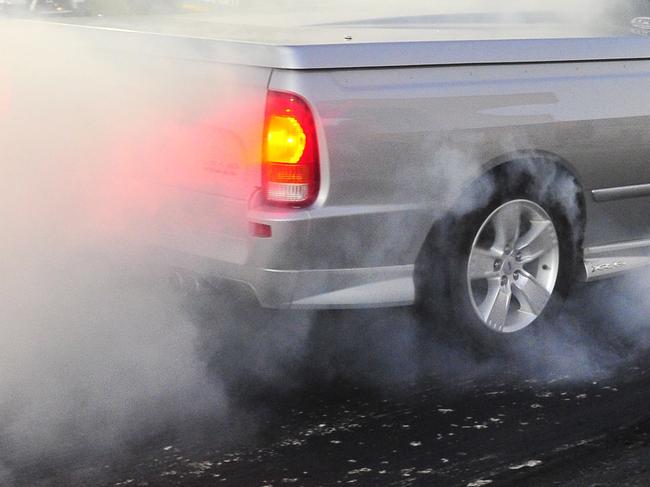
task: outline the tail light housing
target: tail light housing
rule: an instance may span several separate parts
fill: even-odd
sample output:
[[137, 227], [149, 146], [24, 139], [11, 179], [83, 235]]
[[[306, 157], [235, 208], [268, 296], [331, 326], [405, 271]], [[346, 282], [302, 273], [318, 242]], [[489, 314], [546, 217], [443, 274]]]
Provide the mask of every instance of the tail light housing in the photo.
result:
[[306, 207], [314, 202], [318, 194], [320, 183], [318, 146], [316, 130], [313, 115], [307, 103], [297, 95], [283, 92], [269, 91], [267, 97], [264, 131], [262, 185], [265, 199], [270, 204], [294, 207]]

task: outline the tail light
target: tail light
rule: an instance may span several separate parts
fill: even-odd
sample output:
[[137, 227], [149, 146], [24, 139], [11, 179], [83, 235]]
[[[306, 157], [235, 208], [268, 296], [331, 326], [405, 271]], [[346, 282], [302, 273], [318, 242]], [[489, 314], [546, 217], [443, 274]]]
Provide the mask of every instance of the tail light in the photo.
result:
[[269, 91], [267, 98], [263, 152], [263, 190], [265, 198], [269, 203], [297, 207], [304, 207], [313, 203], [317, 197], [320, 183], [318, 148], [316, 131], [313, 116], [310, 109], [304, 100], [296, 95], [282, 92]]

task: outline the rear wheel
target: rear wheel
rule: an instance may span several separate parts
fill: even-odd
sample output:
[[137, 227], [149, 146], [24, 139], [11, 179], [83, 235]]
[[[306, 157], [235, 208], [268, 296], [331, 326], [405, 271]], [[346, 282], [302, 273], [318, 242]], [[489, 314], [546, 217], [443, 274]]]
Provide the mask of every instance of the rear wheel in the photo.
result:
[[[472, 344], [482, 350], [502, 350], [514, 341], [538, 332], [552, 323], [569, 291], [575, 277], [579, 243], [576, 231], [568, 216], [567, 198], [543, 192], [532, 178], [520, 177], [514, 181], [504, 175], [496, 175], [494, 184], [497, 189], [484, 206], [459, 216], [449, 217], [435, 226], [425, 244], [416, 269], [417, 300], [423, 324], [438, 335]], [[566, 173], [558, 173], [557, 177], [567, 178]]]

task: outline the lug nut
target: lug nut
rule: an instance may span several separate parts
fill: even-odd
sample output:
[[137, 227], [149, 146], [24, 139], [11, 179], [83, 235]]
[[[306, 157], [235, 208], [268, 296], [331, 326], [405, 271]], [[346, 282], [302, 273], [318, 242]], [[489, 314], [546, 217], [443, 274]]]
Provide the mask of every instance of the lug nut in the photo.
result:
[[516, 254], [516, 258], [517, 262], [521, 262], [523, 259], [523, 255], [521, 251], [518, 251]]
[[507, 276], [502, 276], [501, 279], [501, 286], [506, 286], [508, 282], [508, 280]]
[[520, 276], [520, 272], [518, 270], [513, 273], [513, 278], [514, 280], [518, 280]]
[[498, 259], [494, 261], [494, 270], [496, 271], [500, 270], [502, 265], [502, 261], [499, 259]]

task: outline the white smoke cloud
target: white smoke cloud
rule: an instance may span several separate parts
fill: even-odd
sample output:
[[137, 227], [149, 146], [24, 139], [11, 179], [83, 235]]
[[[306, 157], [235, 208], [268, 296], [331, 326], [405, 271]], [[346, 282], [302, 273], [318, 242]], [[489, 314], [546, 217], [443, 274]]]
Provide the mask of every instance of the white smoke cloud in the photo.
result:
[[[251, 302], [207, 296], [205, 307], [188, 314], [160, 283], [165, 268], [150, 266], [142, 254], [129, 249], [148, 232], [142, 224], [162, 203], [158, 194], [134, 193], [124, 177], [138, 157], [147, 158], [158, 137], [169, 140], [181, 126], [190, 131], [215, 108], [206, 105], [201, 93], [175, 92], [186, 72], [142, 88], [138, 61], [99, 56], [82, 39], [57, 41], [44, 26], [16, 27], [0, 20], [0, 158], [0, 202], [2, 279], [0, 290], [0, 484], [12, 481], [12, 465], [37, 459], [67, 448], [111, 449], [132, 438], [195, 418], [232, 416], [232, 389], [249, 379], [284, 390], [300, 384], [303, 367], [326, 379], [341, 376], [376, 385], [404, 383], [435, 372], [452, 380], [459, 374], [484, 375], [494, 365], [442, 344], [425, 342], [410, 309], [364, 313], [334, 312], [319, 315], [316, 332], [311, 325], [312, 316], [275, 314], [254, 310]], [[645, 299], [649, 285], [645, 274], [618, 282], [613, 300], [606, 284], [577, 297], [558, 320], [556, 330], [533, 348], [521, 352], [519, 358], [537, 373], [568, 374], [581, 378], [612, 371], [628, 354], [638, 353], [649, 345]], [[370, 4], [375, 14], [414, 15], [423, 7], [366, 1], [358, 5], [358, 18], [366, 16]], [[610, 2], [572, 2], [570, 12], [593, 15], [609, 12]], [[436, 156], [462, 167], [474, 154], [443, 147]], [[632, 343], [620, 349], [600, 340], [591, 325]], [[450, 186], [449, 199], [459, 195], [466, 175], [453, 172], [444, 175]], [[326, 14], [303, 14], [317, 22], [336, 21], [330, 2], [318, 3]], [[472, 2], [437, 2], [435, 9], [462, 11]], [[547, 9], [568, 2], [517, 2], [522, 8]], [[512, 2], [490, 2], [489, 8], [507, 12]], [[574, 188], [570, 183], [560, 190], [571, 202]], [[483, 194], [465, 209], [472, 209], [483, 200]], [[161, 72], [173, 72], [173, 60]], [[364, 251], [350, 241], [351, 252]]]
[[92, 57], [82, 42], [53, 41], [45, 27], [18, 27], [0, 22], [0, 37], [3, 49], [0, 55], [0, 143], [2, 158], [0, 200], [3, 237], [0, 246], [5, 277], [0, 285], [0, 446], [9, 463], [73, 448], [92, 450], [119, 444], [126, 439], [194, 416], [223, 414], [229, 406], [219, 379], [210, 376], [205, 362], [196, 354], [197, 331], [162, 284], [163, 269], [147, 266], [145, 256], [129, 249], [138, 236], [129, 232], [127, 220], [135, 217], [139, 203], [124, 206], [114, 185], [123, 169], [113, 164], [115, 142], [165, 108], [134, 99], [120, 90], [126, 86], [123, 72], [113, 70], [113, 64]]

